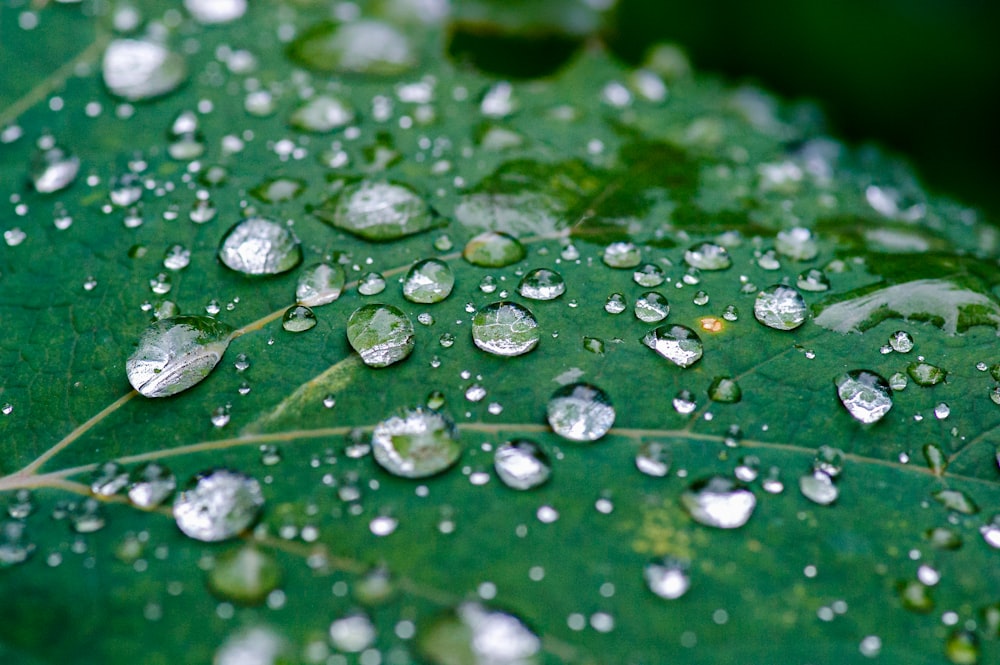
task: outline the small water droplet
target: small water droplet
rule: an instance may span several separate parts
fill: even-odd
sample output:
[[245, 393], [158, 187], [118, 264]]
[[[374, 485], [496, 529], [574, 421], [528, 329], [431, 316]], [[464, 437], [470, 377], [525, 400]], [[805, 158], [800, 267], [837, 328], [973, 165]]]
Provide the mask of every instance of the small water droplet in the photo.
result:
[[302, 272], [296, 287], [296, 299], [298, 303], [310, 307], [316, 307], [334, 302], [339, 298], [343, 290], [346, 278], [344, 268], [338, 264], [319, 263], [306, 268]]
[[799, 482], [800, 490], [805, 497], [816, 504], [825, 506], [834, 503], [839, 495], [839, 490], [830, 475], [821, 470], [817, 469], [800, 477]]
[[852, 370], [837, 377], [835, 381], [838, 397], [851, 416], [860, 422], [867, 424], [875, 423], [884, 417], [893, 406], [892, 397], [892, 390], [884, 378], [873, 372], [866, 370]]
[[781, 254], [796, 261], [808, 261], [814, 259], [818, 253], [818, 244], [813, 234], [809, 229], [802, 227], [796, 227], [778, 232], [776, 237], [775, 248]]
[[945, 654], [949, 661], [955, 665], [977, 665], [980, 661], [980, 648], [979, 639], [975, 633], [967, 630], [955, 630], [950, 634], [945, 643]]
[[934, 499], [943, 505], [949, 510], [968, 515], [979, 513], [979, 507], [972, 498], [963, 491], [943, 489], [938, 491], [933, 494]]
[[684, 261], [693, 268], [701, 270], [715, 271], [728, 269], [732, 264], [731, 258], [725, 247], [713, 242], [704, 242], [693, 246], [684, 253]]
[[501, 301], [484, 306], [473, 316], [471, 330], [473, 341], [478, 348], [498, 356], [510, 357], [522, 355], [534, 349], [540, 340], [540, 334], [537, 321], [529, 310], [513, 302]]
[[547, 419], [554, 432], [565, 439], [582, 442], [595, 441], [604, 436], [613, 425], [616, 414], [608, 396], [601, 389], [586, 383], [573, 383], [561, 387], [554, 392], [547, 404]]
[[756, 506], [756, 498], [750, 490], [738, 482], [723, 476], [714, 476], [694, 482], [682, 495], [681, 503], [693, 519], [702, 524], [718, 528], [729, 529], [739, 528], [749, 520]]
[[252, 525], [257, 519], [264, 505], [264, 498], [258, 481], [241, 473], [225, 469], [217, 469], [205, 472], [192, 479], [187, 488], [178, 495], [173, 504], [173, 515], [179, 529], [186, 535], [194, 539], [206, 542], [215, 542], [232, 538]]
[[796, 281], [796, 286], [803, 291], [812, 292], [822, 292], [827, 291], [830, 287], [830, 281], [821, 270], [814, 268], [799, 275]]
[[496, 450], [494, 458], [494, 466], [498, 476], [504, 484], [511, 488], [519, 490], [527, 490], [539, 486], [547, 481], [551, 474], [551, 463], [547, 454], [535, 442], [527, 440], [515, 440], [502, 443]]
[[80, 159], [57, 144], [54, 143], [38, 150], [32, 160], [30, 174], [32, 185], [37, 192], [47, 194], [60, 191], [70, 186], [75, 180], [80, 168]]
[[454, 465], [460, 457], [462, 449], [454, 423], [446, 414], [426, 408], [418, 407], [403, 410], [376, 425], [372, 433], [372, 448], [375, 460], [384, 469], [393, 475], [409, 478], [422, 478], [440, 473]]
[[661, 598], [671, 600], [679, 598], [689, 590], [691, 582], [688, 562], [669, 557], [646, 564], [643, 573], [647, 586], [653, 593]]
[[922, 361], [910, 363], [906, 369], [907, 373], [917, 385], [924, 387], [934, 386], [946, 379], [947, 375], [947, 371], [937, 366]]
[[447, 298], [451, 293], [455, 283], [455, 277], [450, 267], [443, 261], [436, 259], [427, 259], [415, 263], [408, 272], [403, 283], [403, 295], [405, 299], [413, 303], [426, 304], [438, 303]]
[[35, 551], [36, 547], [28, 538], [25, 524], [17, 520], [1, 520], [0, 525], [0, 569], [16, 565], [27, 561]]
[[695, 331], [685, 326], [679, 325], [669, 325], [657, 328], [647, 333], [642, 339], [642, 343], [664, 358], [682, 368], [686, 368], [697, 362], [703, 356], [703, 344]]
[[526, 255], [526, 251], [523, 245], [514, 237], [502, 232], [487, 231], [470, 239], [463, 250], [463, 258], [471, 264], [476, 266], [490, 268], [500, 268], [512, 265], [522, 260]]
[[358, 283], [358, 292], [362, 295], [367, 296], [376, 295], [384, 291], [386, 287], [386, 282], [384, 278], [380, 273], [374, 272], [369, 272], [362, 276]]
[[636, 454], [635, 463], [640, 472], [652, 477], [665, 477], [670, 469], [672, 458], [672, 452], [669, 444], [659, 441], [648, 441], [643, 443]]
[[619, 293], [614, 293], [607, 297], [604, 307], [605, 311], [611, 314], [616, 315], [622, 313], [627, 307], [627, 303], [623, 294]]
[[889, 344], [894, 351], [901, 353], [909, 353], [914, 347], [914, 342], [910, 334], [905, 331], [900, 330], [891, 334], [889, 338]]
[[366, 615], [359, 613], [354, 613], [333, 621], [330, 626], [329, 631], [331, 642], [338, 651], [345, 653], [361, 653], [370, 647], [375, 641], [377, 635], [375, 627]]
[[92, 472], [90, 487], [92, 493], [98, 496], [112, 496], [118, 493], [128, 485], [129, 481], [129, 475], [122, 465], [113, 461], [102, 463]]
[[308, 307], [301, 305], [295, 305], [287, 309], [282, 318], [282, 326], [284, 330], [295, 333], [302, 332], [309, 330], [316, 326], [317, 320], [315, 313]]
[[196, 316], [190, 317], [183, 316], [164, 319], [154, 322], [141, 335], [136, 349], [126, 362], [126, 371], [129, 382], [138, 392], [147, 397], [162, 397], [175, 394], [193, 386], [203, 380], [218, 363], [229, 344], [232, 328], [212, 318]]
[[633, 274], [633, 281], [640, 286], [647, 288], [651, 288], [661, 285], [665, 280], [665, 276], [663, 270], [658, 266], [654, 264], [645, 264], [636, 270]]
[[341, 23], [321, 22], [307, 29], [293, 41], [288, 50], [289, 56], [297, 63], [313, 71], [321, 73], [354, 73], [378, 76], [395, 76], [405, 72], [417, 64], [417, 52], [408, 35], [388, 23], [367, 19]]
[[87, 498], [75, 505], [68, 515], [71, 529], [78, 533], [92, 533], [98, 531], [104, 527], [106, 523], [103, 507], [96, 499], [91, 498]]
[[385, 367], [405, 359], [412, 353], [414, 346], [414, 330], [412, 322], [401, 310], [391, 305], [373, 303], [359, 308], [352, 313], [347, 324], [347, 337], [352, 348], [359, 354], [366, 365], [373, 367]]
[[754, 306], [754, 313], [757, 320], [769, 328], [786, 331], [797, 328], [805, 322], [808, 312], [806, 303], [800, 293], [793, 288], [781, 285], [775, 285], [759, 292], [756, 298]]
[[290, 117], [289, 123], [292, 127], [305, 131], [319, 133], [327, 133], [346, 127], [355, 121], [356, 115], [355, 110], [348, 101], [339, 97], [330, 95], [319, 95], [302, 104]]
[[629, 269], [637, 267], [641, 262], [641, 254], [638, 248], [630, 242], [615, 242], [608, 245], [603, 252], [602, 259], [607, 266], [618, 269]]
[[636, 301], [634, 307], [634, 313], [637, 319], [646, 323], [653, 323], [661, 321], [668, 316], [670, 309], [668, 301], [662, 294], [655, 292], [648, 292], [641, 295]]
[[518, 292], [522, 297], [534, 300], [551, 300], [559, 297], [565, 293], [566, 286], [562, 276], [556, 272], [542, 267], [529, 272], [522, 277], [518, 286]]

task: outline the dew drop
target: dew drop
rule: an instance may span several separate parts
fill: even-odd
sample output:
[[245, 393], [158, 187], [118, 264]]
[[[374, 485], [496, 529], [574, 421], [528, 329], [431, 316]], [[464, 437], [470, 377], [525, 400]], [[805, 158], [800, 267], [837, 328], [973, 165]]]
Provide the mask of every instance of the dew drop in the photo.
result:
[[708, 396], [714, 402], [731, 404], [741, 402], [742, 395], [741, 388], [734, 378], [724, 376], [720, 376], [714, 378], [708, 389]]
[[837, 377], [835, 381], [838, 397], [851, 416], [860, 422], [866, 424], [875, 423], [884, 417], [893, 406], [892, 397], [892, 390], [884, 378], [873, 372], [866, 370], [851, 370]]
[[[362, 653], [374, 643], [376, 638], [376, 629], [367, 615], [359, 613], [354, 613], [335, 620], [331, 624], [329, 630], [331, 642], [338, 651], [345, 653]], [[358, 661], [365, 662], [365, 658], [361, 657]]]
[[979, 639], [975, 633], [967, 630], [955, 630], [950, 634], [945, 643], [945, 654], [949, 661], [955, 665], [977, 665], [980, 661], [980, 648]]
[[37, 192], [47, 194], [60, 191], [70, 186], [75, 180], [80, 168], [79, 158], [58, 145], [50, 145], [43, 149], [39, 149], [32, 159], [30, 174], [32, 185]]
[[311, 99], [294, 111], [289, 120], [289, 124], [293, 127], [303, 131], [319, 133], [328, 133], [347, 126], [354, 122], [356, 115], [354, 110], [348, 101], [338, 97], [327, 95], [320, 95]]
[[162, 397], [175, 394], [193, 386], [206, 378], [219, 361], [229, 344], [232, 328], [212, 318], [197, 316], [181, 316], [155, 321], [141, 335], [136, 349], [126, 362], [126, 374], [131, 385], [141, 394], [147, 397]]
[[211, 25], [231, 22], [240, 18], [245, 14], [248, 4], [247, 0], [184, 0], [184, 7], [192, 16], [195, 20], [204, 25]]
[[316, 326], [317, 320], [315, 313], [308, 307], [301, 305], [295, 305], [287, 309], [282, 318], [282, 326], [285, 331], [296, 333], [309, 330]]
[[604, 436], [613, 425], [616, 415], [609, 398], [601, 389], [586, 383], [573, 383], [561, 387], [553, 393], [547, 404], [547, 419], [554, 432], [566, 439], [580, 442], [595, 441]]
[[814, 259], [818, 253], [818, 243], [809, 228], [795, 227], [778, 233], [776, 237], [775, 248], [781, 254], [796, 261], [808, 261]]
[[917, 385], [924, 387], [934, 386], [945, 380], [947, 376], [947, 371], [937, 366], [924, 362], [913, 362], [908, 365], [906, 369], [907, 373]]
[[131, 474], [127, 492], [130, 502], [139, 508], [149, 510], [156, 508], [172, 495], [176, 488], [176, 479], [174, 475], [167, 467], [155, 462], [147, 462], [135, 468]]
[[269, 594], [279, 586], [281, 579], [281, 569], [274, 556], [257, 548], [250, 543], [218, 555], [207, 574], [207, 587], [217, 598], [246, 606], [262, 605]]
[[157, 42], [149, 40], [125, 39], [116, 39], [107, 46], [102, 63], [102, 74], [104, 83], [111, 94], [129, 101], [143, 101], [166, 95], [178, 88], [187, 79], [187, 67], [183, 57]]
[[35, 551], [36, 547], [28, 538], [26, 528], [23, 522], [13, 519], [0, 521], [0, 569], [10, 567], [27, 561]]
[[349, 317], [346, 330], [349, 343], [366, 365], [379, 368], [388, 366], [405, 359], [412, 353], [414, 346], [414, 330], [412, 322], [401, 310], [391, 305], [373, 303], [358, 308]]
[[284, 273], [298, 266], [302, 260], [302, 251], [298, 241], [288, 227], [264, 218], [251, 218], [235, 224], [224, 236], [218, 252], [219, 259], [226, 267], [249, 276], [272, 275]]
[[642, 444], [636, 454], [635, 463], [639, 471], [648, 476], [655, 477], [665, 477], [671, 468], [672, 454], [669, 444], [659, 441], [647, 441]]
[[618, 269], [629, 269], [637, 267], [641, 261], [641, 255], [639, 249], [629, 242], [614, 242], [607, 246], [603, 252], [602, 259], [607, 266]]
[[657, 328], [647, 333], [642, 339], [642, 343], [664, 358], [682, 368], [686, 368], [697, 362], [703, 356], [703, 345], [700, 338], [694, 330], [682, 325], [669, 325]]
[[830, 288], [830, 284], [829, 280], [821, 270], [813, 268], [799, 275], [796, 281], [796, 286], [803, 291], [812, 292], [822, 292], [826, 291]]
[[129, 484], [129, 475], [122, 465], [112, 461], [101, 464], [94, 471], [91, 477], [90, 490], [95, 495], [109, 497], [117, 494]]
[[200, 474], [191, 481], [186, 489], [176, 496], [173, 506], [173, 515], [179, 529], [186, 535], [194, 539], [206, 542], [215, 542], [232, 538], [252, 525], [257, 519], [264, 505], [264, 498], [258, 481], [241, 473], [225, 469], [217, 469]]
[[680, 598], [689, 590], [691, 582], [688, 563], [670, 557], [652, 562], [646, 565], [642, 572], [648, 588], [658, 597], [669, 600]]
[[403, 297], [410, 302], [421, 304], [431, 304], [440, 302], [447, 298], [451, 293], [455, 283], [455, 277], [450, 267], [443, 261], [436, 259], [427, 259], [415, 263], [406, 274], [402, 287]]
[[901, 353], [909, 353], [914, 347], [914, 342], [910, 334], [905, 331], [900, 330], [891, 334], [889, 338], [889, 344], [894, 351]]
[[502, 232], [486, 231], [470, 239], [463, 250], [463, 258], [471, 264], [479, 267], [494, 268], [500, 268], [512, 265], [524, 259], [526, 251], [523, 245], [514, 237]]
[[729, 478], [722, 476], [713, 476], [695, 482], [681, 495], [681, 503], [694, 520], [704, 525], [726, 529], [733, 529], [743, 526], [750, 518], [756, 505], [756, 499], [753, 493], [743, 485]]
[[426, 408], [419, 407], [405, 409], [376, 425], [372, 434], [372, 449], [375, 460], [384, 469], [393, 475], [408, 478], [422, 478], [435, 475], [454, 465], [460, 457], [462, 449], [454, 423], [446, 414]]
[[655, 323], [663, 320], [668, 316], [670, 309], [668, 301], [662, 294], [655, 292], [648, 292], [641, 295], [636, 301], [634, 307], [634, 313], [637, 319], [646, 323]]
[[800, 476], [799, 483], [800, 490], [805, 497], [816, 504], [825, 506], [830, 505], [835, 502], [839, 495], [839, 490], [830, 475], [821, 470], [814, 470], [813, 472]]
[[534, 349], [540, 340], [540, 334], [537, 321], [528, 309], [514, 302], [502, 301], [484, 306], [473, 316], [471, 330], [473, 342], [478, 348], [495, 355], [509, 357], [522, 355]]
[[636, 269], [633, 275], [633, 281], [640, 286], [647, 288], [655, 287], [660, 285], [666, 280], [662, 269], [658, 266], [654, 264], [646, 264]]
[[551, 463], [548, 456], [540, 446], [532, 441], [523, 439], [504, 442], [496, 448], [494, 459], [494, 467], [499, 478], [508, 487], [519, 490], [528, 490], [539, 486], [547, 481], [551, 474]]
[[715, 271], [728, 269], [732, 264], [732, 260], [726, 248], [713, 242], [704, 242], [693, 246], [684, 253], [684, 260], [689, 266], [701, 270]]
[[627, 307], [627, 303], [623, 294], [619, 293], [614, 293], [607, 297], [604, 307], [605, 311], [611, 314], [616, 315], [624, 312]]
[[362, 276], [358, 283], [358, 292], [362, 295], [367, 296], [376, 295], [384, 291], [386, 287], [386, 282], [384, 278], [380, 273], [374, 272], [370, 272]]
[[807, 317], [807, 306], [801, 294], [793, 288], [781, 285], [776, 285], [759, 291], [754, 306], [754, 313], [757, 320], [769, 328], [786, 331], [795, 329], [802, 325]]
[[556, 272], [542, 267], [529, 272], [522, 277], [518, 286], [518, 293], [525, 298], [535, 300], [552, 300], [559, 297], [565, 293], [566, 286], [562, 276]]
[[441, 222], [422, 198], [411, 187], [386, 181], [375, 181], [366, 180], [347, 186], [334, 197], [315, 210], [314, 214], [328, 224], [366, 240], [376, 242], [392, 241], [440, 226]]
[[296, 299], [298, 303], [310, 307], [316, 307], [334, 302], [339, 298], [345, 285], [346, 277], [343, 267], [339, 264], [319, 263], [306, 268], [302, 272], [296, 287]]
[[434, 665], [539, 665], [542, 641], [514, 615], [490, 609], [474, 602], [467, 602], [440, 616], [418, 634], [417, 647], [420, 654]]

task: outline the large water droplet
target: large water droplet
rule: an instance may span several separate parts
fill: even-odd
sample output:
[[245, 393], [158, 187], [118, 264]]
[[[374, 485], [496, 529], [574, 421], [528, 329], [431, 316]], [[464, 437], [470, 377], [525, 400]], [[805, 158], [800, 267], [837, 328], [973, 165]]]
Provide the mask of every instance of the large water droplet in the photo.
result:
[[408, 36], [389, 24], [372, 20], [359, 20], [348, 23], [338, 24], [326, 22], [316, 25], [302, 33], [289, 47], [289, 54], [296, 62], [309, 69], [323, 73], [357, 73], [388, 76], [401, 74], [417, 64], [417, 54]]
[[778, 330], [792, 330], [802, 325], [807, 317], [807, 306], [801, 294], [793, 288], [781, 285], [776, 285], [759, 291], [754, 306], [754, 313], [757, 320], [766, 326]]
[[540, 268], [531, 271], [524, 275], [518, 286], [518, 292], [522, 297], [534, 300], [552, 300], [562, 295], [566, 290], [565, 282], [559, 273], [545, 268]]
[[320, 263], [304, 269], [301, 274], [296, 289], [296, 299], [300, 304], [310, 307], [316, 307], [334, 302], [339, 298], [345, 285], [346, 278], [344, 268], [339, 264]]
[[278, 587], [281, 579], [281, 570], [274, 556], [257, 548], [249, 543], [236, 549], [230, 550], [217, 556], [207, 575], [207, 585], [210, 591], [221, 599], [244, 605], [258, 605], [264, 602], [269, 594]]
[[462, 449], [454, 423], [447, 415], [438, 411], [419, 407], [405, 410], [377, 424], [372, 432], [372, 449], [374, 458], [379, 465], [393, 475], [409, 478], [422, 478], [437, 474], [452, 466], [460, 457]]
[[354, 122], [356, 116], [353, 108], [347, 101], [335, 96], [320, 95], [311, 99], [296, 110], [291, 116], [289, 120], [290, 125], [300, 130], [319, 133], [331, 132], [344, 127]]
[[235, 271], [252, 276], [281, 274], [295, 268], [302, 260], [302, 252], [298, 241], [287, 226], [262, 218], [251, 218], [236, 224], [227, 232], [222, 241], [218, 253], [219, 259], [225, 266]]
[[705, 525], [719, 528], [730, 529], [741, 527], [749, 520], [756, 506], [756, 499], [753, 493], [745, 486], [727, 477], [721, 476], [714, 476], [695, 482], [681, 495], [681, 503], [694, 520]]
[[205, 378], [218, 363], [229, 344], [232, 328], [212, 318], [197, 316], [181, 316], [155, 321], [141, 335], [136, 349], [126, 362], [126, 372], [129, 382], [138, 392], [147, 397], [162, 397], [175, 394], [193, 386]]
[[643, 575], [650, 590], [659, 597], [670, 600], [679, 598], [687, 592], [690, 586], [689, 566], [686, 562], [671, 558], [667, 558], [647, 564], [643, 571]]
[[224, 469], [218, 469], [199, 474], [177, 497], [173, 506], [173, 514], [178, 527], [186, 535], [197, 540], [208, 542], [225, 540], [237, 535], [256, 521], [264, 505], [264, 499], [258, 481], [241, 473]]
[[349, 343], [367, 365], [373, 367], [384, 367], [408, 358], [414, 347], [414, 330], [412, 322], [402, 311], [391, 305], [372, 303], [359, 308], [352, 313], [347, 324], [347, 335]]
[[514, 489], [523, 490], [531, 489], [545, 483], [551, 475], [551, 463], [546, 453], [535, 442], [527, 440], [514, 440], [502, 443], [496, 450], [494, 460], [494, 465], [498, 476], [505, 485]]
[[316, 216], [335, 227], [370, 241], [391, 241], [443, 225], [423, 199], [410, 187], [385, 181], [371, 181], [365, 180], [345, 187], [341, 192], [313, 212]]
[[584, 383], [576, 383], [563, 386], [554, 392], [547, 405], [547, 419], [554, 432], [560, 436], [572, 441], [595, 441], [604, 436], [613, 425], [616, 414], [609, 398], [600, 388]]
[[102, 65], [103, 80], [110, 93], [118, 97], [133, 101], [143, 101], [168, 94], [180, 86], [187, 77], [187, 67], [183, 57], [157, 42], [149, 40], [118, 39], [111, 42], [105, 50]]
[[487, 305], [477, 311], [472, 320], [472, 338], [477, 347], [495, 355], [509, 357], [523, 355], [536, 347], [540, 338], [537, 321], [528, 309], [514, 302], [502, 301]]
[[418, 634], [417, 647], [422, 656], [435, 665], [538, 665], [542, 644], [540, 639], [515, 616], [488, 608], [476, 603], [468, 602], [441, 616]]
[[403, 283], [403, 297], [412, 303], [429, 304], [441, 302], [450, 295], [455, 283], [455, 277], [450, 267], [443, 261], [436, 259], [427, 259], [415, 263], [408, 272]]
[[44, 194], [53, 193], [64, 189], [73, 183], [79, 171], [80, 165], [79, 158], [57, 145], [52, 145], [38, 151], [33, 157], [30, 175], [33, 187], [37, 191]]
[[839, 376], [835, 380], [838, 397], [843, 405], [854, 418], [863, 423], [868, 424], [876, 422], [886, 415], [893, 405], [891, 388], [885, 379], [876, 373], [866, 370], [851, 370]]
[[699, 360], [703, 354], [703, 344], [695, 331], [683, 325], [670, 325], [657, 328], [646, 334], [642, 339], [642, 343], [664, 358], [683, 368], [689, 367]]
[[514, 237], [502, 232], [486, 231], [470, 239], [463, 250], [463, 256], [470, 264], [481, 267], [500, 268], [515, 264], [525, 257], [526, 251], [523, 245]]
[[685, 252], [684, 257], [685, 262], [690, 266], [697, 269], [710, 271], [727, 269], [732, 265], [732, 261], [726, 248], [718, 244], [710, 242], [703, 242], [692, 247]]

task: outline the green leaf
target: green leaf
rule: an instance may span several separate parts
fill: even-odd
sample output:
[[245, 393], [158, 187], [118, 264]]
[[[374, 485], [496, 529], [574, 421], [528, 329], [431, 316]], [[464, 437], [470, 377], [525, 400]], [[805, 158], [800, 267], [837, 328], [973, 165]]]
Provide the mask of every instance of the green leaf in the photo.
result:
[[[761, 91], [691, 74], [678, 49], [663, 45], [639, 70], [581, 42], [597, 28], [597, 14], [567, 1], [517, 20], [512, 9], [493, 20], [478, 2], [450, 17], [408, 0], [336, 6], [300, 1], [249, 4], [243, 16], [218, 16], [203, 1], [135, 5], [37, 3], [35, 19], [0, 22], [0, 64], [21, 74], [0, 81], [0, 180], [7, 187], [0, 262], [0, 506], [0, 661], [16, 663], [228, 663], [249, 651], [265, 662], [497, 663], [840, 662], [995, 662], [1000, 494], [997, 348], [1000, 234], [979, 212], [926, 193], [904, 163], [834, 142], [806, 115]], [[472, 35], [568, 43], [543, 78], [500, 80]], [[146, 400], [129, 388], [129, 364], [181, 321], [192, 331], [164, 362], [185, 390]], [[120, 38], [161, 44], [171, 65], [124, 89], [101, 70], [109, 45]], [[281, 319], [295, 305], [314, 307], [315, 326], [305, 311], [286, 330]]]

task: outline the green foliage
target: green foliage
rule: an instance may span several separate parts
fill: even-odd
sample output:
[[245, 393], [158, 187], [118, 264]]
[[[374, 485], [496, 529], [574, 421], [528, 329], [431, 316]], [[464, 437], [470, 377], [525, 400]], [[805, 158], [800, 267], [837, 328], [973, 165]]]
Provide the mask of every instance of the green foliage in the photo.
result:
[[[72, 6], [43, 7], [35, 32], [0, 25], [5, 52], [46, 39], [66, 64], [25, 66], [32, 85], [2, 84], [0, 175], [9, 204], [0, 259], [0, 404], [0, 493], [11, 516], [0, 531], [0, 661], [15, 663], [225, 662], [243, 644], [266, 663], [375, 662], [352, 650], [377, 649], [383, 663], [476, 662], [469, 644], [479, 625], [503, 625], [541, 663], [863, 662], [879, 653], [881, 663], [990, 662], [998, 657], [995, 622], [1000, 494], [995, 439], [1000, 420], [995, 394], [998, 232], [971, 210], [926, 195], [903, 164], [849, 149], [823, 136], [814, 118], [751, 88], [732, 89], [661, 57], [634, 71], [595, 48], [580, 50], [552, 76], [511, 84], [447, 58], [447, 20], [402, 0], [363, 7], [363, 35], [406, 34], [406, 58], [334, 35], [328, 8], [307, 2], [253, 3], [244, 18], [205, 26], [173, 7], [144, 5], [145, 29], [184, 55], [189, 76], [181, 87], [153, 101], [126, 103], [109, 95], [99, 74], [113, 16], [86, 19]], [[181, 486], [204, 470], [225, 467], [259, 480], [266, 507], [243, 544], [196, 542], [176, 528], [169, 507], [141, 511], [120, 491], [92, 491], [91, 476], [115, 460], [129, 473], [154, 460], [172, 469]], [[215, 316], [218, 367], [176, 395], [149, 399], [130, 391], [125, 365], [155, 317]], [[451, 414], [461, 448], [457, 465], [425, 479], [391, 475], [368, 454], [376, 424], [424, 406]], [[219, 263], [219, 244], [235, 222], [259, 216], [288, 226], [306, 267], [252, 277]], [[561, 439], [547, 425], [546, 405], [557, 389], [581, 381], [603, 390], [616, 410], [613, 427], [598, 441]], [[552, 477], [528, 492], [507, 487], [493, 471], [495, 449], [510, 440], [533, 440]], [[865, 425], [840, 399], [834, 380], [861, 368], [890, 379], [892, 408]], [[45, 194], [28, 184], [33, 156], [46, 135], [80, 160], [80, 171], [64, 188]], [[455, 454], [450, 420], [433, 431], [381, 428], [382, 454]], [[447, 263], [455, 285], [440, 303], [407, 300], [400, 279], [428, 257]], [[793, 329], [777, 329], [754, 305], [771, 285], [797, 288], [809, 309]], [[537, 267], [558, 272], [566, 292], [548, 301], [521, 296], [517, 283]], [[336, 97], [337, 121], [312, 134], [296, 114], [307, 97]], [[703, 505], [706, 490], [736, 490], [749, 519], [720, 519]], [[652, 289], [670, 304], [664, 324], [638, 320], [632, 307]], [[279, 320], [299, 300], [313, 308], [319, 323], [305, 332], [288, 333]], [[644, 568], [690, 575], [690, 589], [676, 597]], [[392, 361], [365, 364], [357, 352], [388, 344]], [[486, 231], [511, 233], [523, 246], [488, 235], [462, 256], [467, 242]], [[905, 383], [919, 363], [936, 370], [933, 381]], [[358, 292], [375, 271], [387, 282], [375, 296]], [[341, 63], [314, 64], [331, 42]], [[197, 127], [177, 126], [182, 111], [194, 111]], [[483, 21], [466, 13], [462, 31]], [[506, 17], [496, 33], [517, 32]]]

